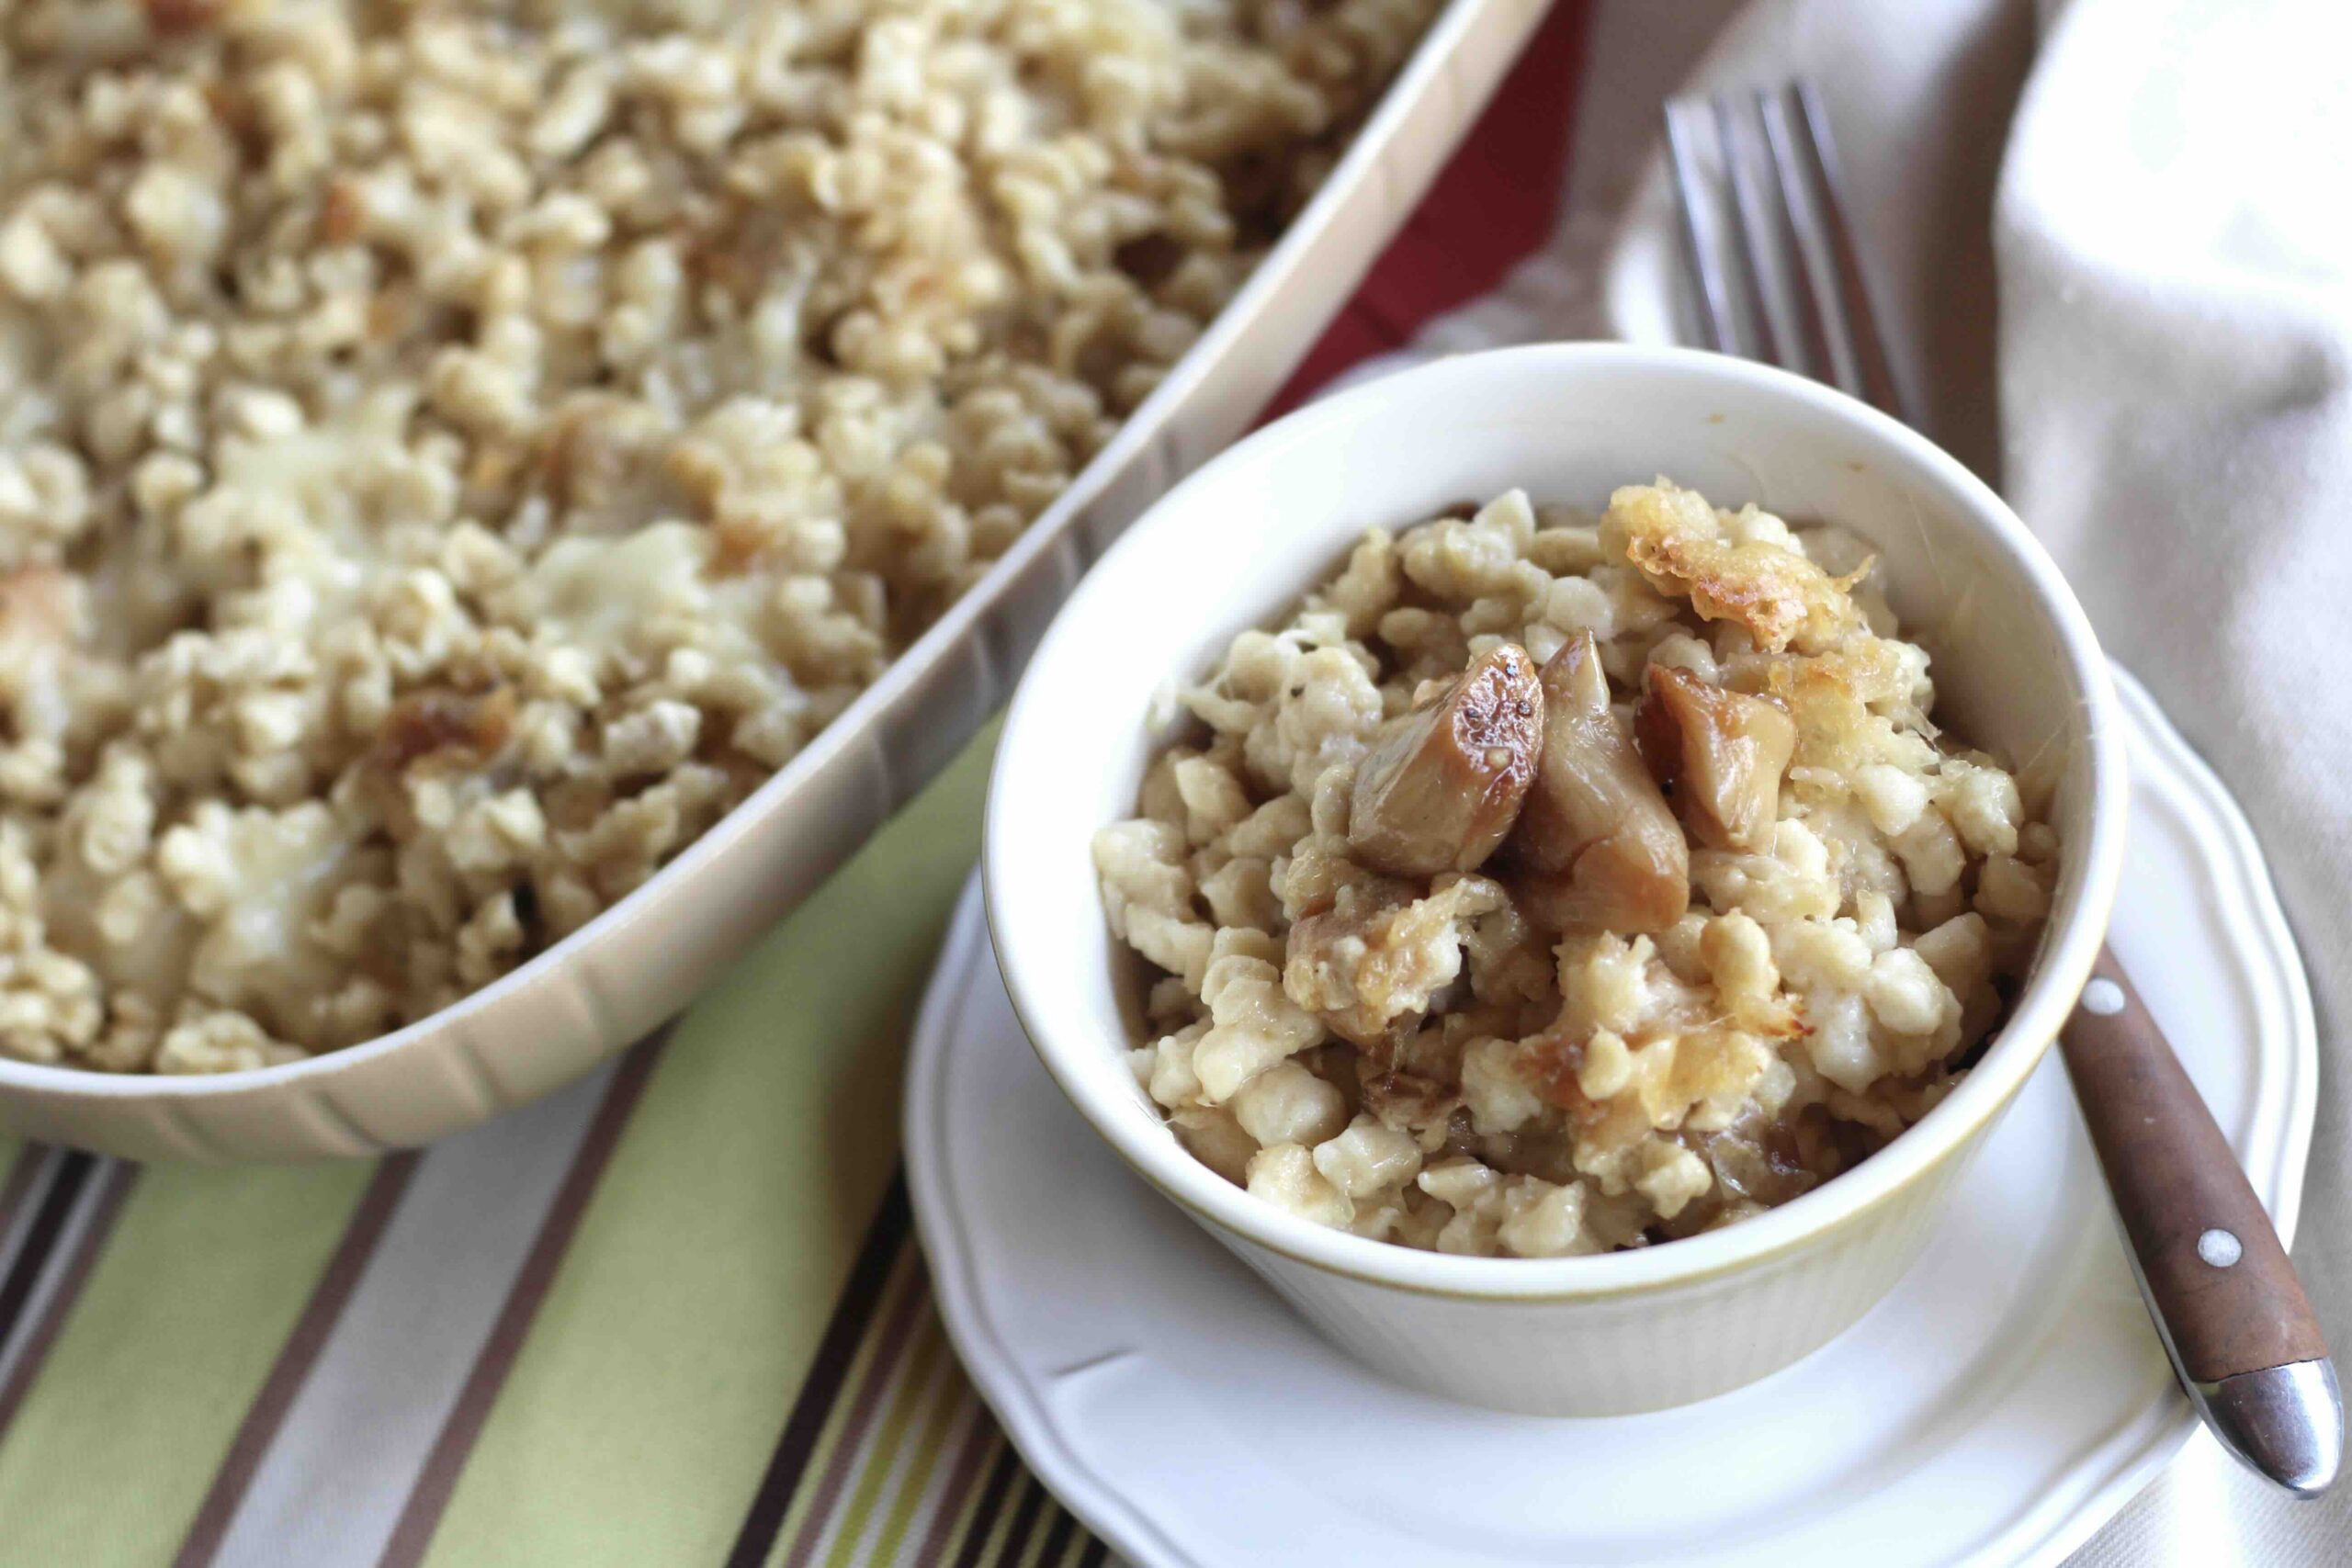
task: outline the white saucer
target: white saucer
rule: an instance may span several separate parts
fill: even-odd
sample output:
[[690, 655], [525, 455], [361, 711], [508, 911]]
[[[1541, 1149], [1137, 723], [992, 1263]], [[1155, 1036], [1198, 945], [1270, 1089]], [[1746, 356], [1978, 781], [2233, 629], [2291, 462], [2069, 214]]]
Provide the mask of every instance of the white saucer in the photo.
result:
[[[962, 898], [915, 1034], [904, 1111], [911, 1192], [942, 1313], [967, 1369], [1030, 1466], [1091, 1529], [1142, 1568], [1237, 1568], [1243, 1564], [1862, 1563], [2053, 1562], [2086, 1539], [2169, 1461], [2194, 1426], [2142, 1308], [2055, 1052], [1990, 1141], [1925, 1258], [1883, 1304], [1831, 1346], [1765, 1382], [1693, 1407], [1609, 1420], [1549, 1420], [1486, 1413], [1401, 1389], [1328, 1347], [1223, 1249], [1130, 1173], [1058, 1096], [1012, 1015], [992, 961], [976, 880]], [[2291, 1237], [2314, 1112], [2317, 1051], [2308, 987], [2261, 859], [2243, 816], [2135, 681], [2118, 675], [2135, 729], [2132, 857], [2111, 937], [2288, 1236]]]

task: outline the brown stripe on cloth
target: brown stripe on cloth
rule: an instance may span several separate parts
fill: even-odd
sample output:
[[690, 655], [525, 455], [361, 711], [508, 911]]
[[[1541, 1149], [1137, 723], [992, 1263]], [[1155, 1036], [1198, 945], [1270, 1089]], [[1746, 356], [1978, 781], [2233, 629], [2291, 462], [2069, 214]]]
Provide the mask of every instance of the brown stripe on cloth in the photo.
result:
[[[59, 1335], [109, 1236], [119, 1212], [138, 1177], [139, 1167], [114, 1159], [102, 1162], [76, 1151], [66, 1158], [84, 1162], [73, 1183], [76, 1192], [94, 1168], [99, 1168], [98, 1186], [85, 1220], [73, 1240], [60, 1275], [37, 1320], [27, 1330], [24, 1345], [0, 1390], [0, 1436], [4, 1436], [37, 1376], [46, 1354]], [[61, 1170], [51, 1200], [65, 1187], [68, 1172]], [[20, 1269], [32, 1260], [29, 1250], [17, 1260]], [[61, 1211], [59, 1224], [62, 1230], [65, 1214]], [[64, 1209], [73, 1207], [69, 1193]]]
[[[838, 1436], [812, 1495], [811, 1505], [786, 1551], [785, 1568], [807, 1568], [836, 1511], [869, 1432], [901, 1365], [917, 1324], [929, 1302], [919, 1258], [901, 1246], [899, 1256], [907, 1259], [899, 1292], [874, 1338], [875, 1351], [854, 1388], [842, 1391], [850, 1402]], [[889, 1458], [876, 1454], [871, 1462], [887, 1465]], [[786, 1493], [785, 1516], [789, 1514], [790, 1495]]]
[[1039, 1562], [1048, 1564], [1058, 1564], [1069, 1549], [1075, 1534], [1077, 1524], [1076, 1518], [1056, 1501], [1053, 1523], [1039, 1556]]
[[973, 1395], [971, 1418], [937, 1499], [936, 1511], [924, 1535], [915, 1561], [925, 1565], [944, 1562], [948, 1546], [978, 1476], [990, 1442], [1002, 1440], [993, 1417], [985, 1404]]
[[985, 1482], [970, 1527], [956, 1555], [955, 1568], [978, 1568], [994, 1525], [1008, 1495], [1028, 1473], [1020, 1467], [1016, 1452], [1009, 1440], [1003, 1443]]
[[260, 1464], [350, 1299], [405, 1190], [420, 1156], [413, 1151], [383, 1157], [356, 1207], [341, 1240], [240, 1426], [175, 1560], [175, 1568], [197, 1568], [212, 1561]]
[[629, 1051], [613, 1078], [498, 1314], [424, 1462], [380, 1560], [380, 1568], [410, 1568], [422, 1560], [490, 1413], [560, 1268], [592, 1197], [668, 1040], [667, 1025]]
[[[855, 1260], [727, 1560], [729, 1568], [754, 1568], [765, 1561], [852, 1365], [911, 1224], [903, 1169], [894, 1172]], [[879, 1388], [888, 1366], [878, 1354], [869, 1387]], [[910, 1288], [902, 1301], [910, 1304], [924, 1293]]]
[[4, 1184], [0, 1184], [0, 1262], [5, 1262], [6, 1239], [15, 1218], [33, 1186], [36, 1174], [51, 1151], [45, 1145], [28, 1143], [21, 1146]]
[[96, 1162], [96, 1156], [78, 1151], [64, 1151], [58, 1159], [48, 1188], [31, 1219], [27, 1234], [5, 1279], [0, 1279], [0, 1358], [5, 1358], [40, 1279]]
[[1049, 1500], [1042, 1483], [1023, 1467], [1020, 1501], [1006, 1534], [1003, 1550], [997, 1561], [1001, 1563], [1016, 1564], [1025, 1562], [1029, 1542], [1038, 1520]]
[[1079, 1568], [1102, 1568], [1108, 1559], [1108, 1548], [1101, 1539], [1090, 1537], [1079, 1561]]

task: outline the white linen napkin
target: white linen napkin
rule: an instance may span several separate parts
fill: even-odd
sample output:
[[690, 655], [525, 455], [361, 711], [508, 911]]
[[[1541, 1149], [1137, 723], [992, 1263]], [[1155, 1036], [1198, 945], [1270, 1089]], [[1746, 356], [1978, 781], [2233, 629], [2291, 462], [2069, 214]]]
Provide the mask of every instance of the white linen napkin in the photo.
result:
[[[2352, 684], [2327, 675], [2323, 644], [2352, 626], [2352, 24], [2332, 0], [2075, 0], [2050, 28], [2018, 113], [1995, 209], [2004, 491], [2066, 569], [2108, 649], [2149, 683], [2253, 818], [2300, 941], [2318, 1004], [2323, 1055], [2320, 1111], [2295, 1258], [2335, 1348], [2352, 1347], [2352, 1102], [2335, 1034], [2352, 1010]], [[2352, 1485], [2316, 1504], [2292, 1504], [2261, 1487], [2206, 1448], [2141, 1501], [2082, 1560], [2117, 1564], [2192, 1561], [2181, 1550], [2218, 1504], [2241, 1562], [2339, 1564], [2352, 1555]]]
[[[1933, 434], [1996, 483], [2060, 559], [2111, 653], [2141, 676], [2237, 795], [2264, 841], [2316, 991], [2323, 1043], [2322, 1106], [2295, 1256], [2336, 1348], [2352, 1348], [2352, 1090], [2332, 1045], [2352, 1001], [2352, 682], [2334, 669], [2337, 641], [2352, 629], [2352, 16], [2339, 0], [2079, 0], [2037, 8], [2027, 0], [1760, 0], [1753, 5], [1599, 0], [1563, 221], [1556, 242], [1491, 297], [1426, 329], [1417, 354], [1575, 335], [1681, 340], [1670, 197], [1653, 149], [1659, 96], [1811, 76], [1825, 90], [1899, 371], [1923, 398]], [[2077, 1564], [2342, 1563], [2352, 1551], [2352, 1483], [2318, 1505], [2289, 1502], [2244, 1473], [2202, 1435], [2168, 1473], [2075, 1555]]]

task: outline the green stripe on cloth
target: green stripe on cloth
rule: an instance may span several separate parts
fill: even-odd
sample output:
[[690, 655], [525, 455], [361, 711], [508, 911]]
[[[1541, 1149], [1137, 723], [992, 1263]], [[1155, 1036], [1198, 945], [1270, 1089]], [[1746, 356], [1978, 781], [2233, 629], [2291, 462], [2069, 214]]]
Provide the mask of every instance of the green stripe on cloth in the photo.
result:
[[897, 1160], [897, 1110], [906, 1032], [956, 897], [975, 858], [992, 728], [807, 904], [765, 939], [683, 1018], [602, 1181], [434, 1536], [426, 1562], [526, 1568], [591, 1562], [718, 1562], [733, 1541]]
[[[170, 1560], [241, 1420], [341, 1235], [374, 1167], [357, 1162], [302, 1168], [215, 1169], [172, 1167], [148, 1172], [130, 1193], [112, 1234], [0, 1448], [0, 1566], [30, 1568], [67, 1562], [143, 1563]], [[256, 1233], [273, 1238], [266, 1251], [247, 1245]]]
[[865, 1472], [855, 1487], [827, 1559], [827, 1568], [855, 1568], [862, 1561], [888, 1562], [888, 1556], [879, 1551], [863, 1556], [865, 1535], [922, 1401], [945, 1341], [935, 1316], [920, 1323], [915, 1342], [866, 1459]]
[[1008, 1438], [999, 1430], [983, 1482], [975, 1497], [973, 1510], [958, 1537], [952, 1560], [955, 1568], [973, 1568], [984, 1562], [994, 1562], [991, 1548], [1012, 1513], [1011, 1499], [1028, 1477]]
[[0, 1180], [5, 1180], [7, 1172], [13, 1169], [27, 1146], [23, 1139], [0, 1132]]
[[[949, 1367], [919, 1434], [898, 1496], [886, 1517], [873, 1554], [874, 1562], [897, 1562], [933, 1475], [950, 1430], [970, 1398], [959, 1368]], [[944, 1346], [944, 1330], [933, 1313], [925, 1326], [929, 1343]]]
[[[1003, 1440], [992, 1415], [967, 1382], [962, 1383], [960, 1403], [968, 1414], [940, 1485], [938, 1503], [916, 1548], [918, 1563], [944, 1566], [953, 1561], [956, 1543], [962, 1538], [977, 1500], [979, 1484], [996, 1449]], [[961, 1380], [960, 1365], [954, 1371]]]
[[[739, 1539], [733, 1562], [766, 1563], [782, 1561], [786, 1545], [821, 1529], [830, 1502], [824, 1478], [845, 1472], [857, 1443], [851, 1430], [854, 1422], [871, 1414], [869, 1392], [888, 1371], [882, 1364], [889, 1334], [880, 1326], [899, 1318], [908, 1306], [905, 1302], [884, 1302], [860, 1325], [854, 1357], [805, 1460], [801, 1479], [786, 1496], [787, 1506], [775, 1529], [764, 1538], [769, 1545], [761, 1549], [756, 1532], [751, 1542]], [[903, 1293], [915, 1288], [910, 1259], [902, 1259], [899, 1283]], [[900, 1241], [901, 1249], [912, 1247], [910, 1238]]]

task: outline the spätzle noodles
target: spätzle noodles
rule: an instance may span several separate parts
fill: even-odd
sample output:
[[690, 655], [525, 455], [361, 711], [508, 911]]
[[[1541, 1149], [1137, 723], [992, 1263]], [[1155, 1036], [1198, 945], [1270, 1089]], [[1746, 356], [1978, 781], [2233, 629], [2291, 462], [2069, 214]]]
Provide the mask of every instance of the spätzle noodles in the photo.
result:
[[1901, 638], [1860, 541], [1836, 527], [1796, 527], [1752, 507], [1724, 512], [1667, 481], [1621, 488], [1599, 517], [1532, 503], [1521, 491], [1395, 534], [1374, 530], [1277, 630], [1244, 632], [1186, 700], [1193, 730], [1148, 771], [1137, 817], [1102, 829], [1092, 847], [1112, 929], [1155, 973], [1136, 1078], [1196, 1156], [1264, 1201], [1355, 1235], [1457, 1254], [1549, 1258], [1651, 1245], [1729, 1224], [1800, 1195], [1883, 1146], [1947, 1094], [1999, 1021], [2035, 951], [2058, 869], [2058, 838], [2002, 762], [1938, 731], [1927, 653]]
[[1435, 0], [1343, 0], [1307, 8], [1246, 0], [23, 0], [0, 18], [0, 1054], [120, 1072], [247, 1069], [356, 1043], [437, 1010], [590, 920], [723, 817], [844, 707], [1050, 503], [1218, 311], [1435, 13]]

